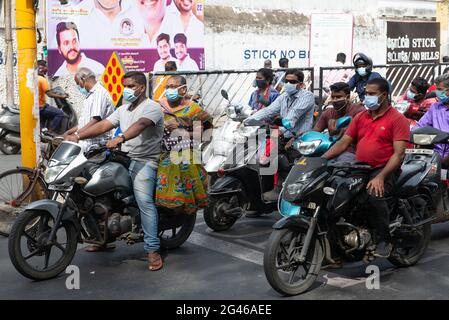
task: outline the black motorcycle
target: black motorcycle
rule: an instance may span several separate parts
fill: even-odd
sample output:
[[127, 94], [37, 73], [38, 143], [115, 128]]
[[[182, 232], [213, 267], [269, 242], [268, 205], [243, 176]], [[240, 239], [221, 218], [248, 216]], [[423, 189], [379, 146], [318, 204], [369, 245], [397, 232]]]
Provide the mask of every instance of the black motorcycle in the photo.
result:
[[[323, 262], [332, 264], [338, 261], [373, 261], [375, 247], [372, 235], [372, 229], [367, 220], [364, 205], [365, 200], [363, 191], [368, 183], [368, 175], [372, 169], [369, 165], [361, 163], [342, 163], [328, 162], [322, 158], [302, 158], [296, 162], [288, 177], [281, 194], [279, 211], [284, 217], [273, 226], [274, 230], [269, 239], [264, 255], [264, 269], [267, 280], [274, 289], [283, 295], [294, 295], [302, 293], [309, 289], [317, 278]], [[402, 166], [402, 172], [396, 183], [394, 195], [387, 199], [390, 209], [390, 230], [392, 237], [393, 249], [388, 261], [399, 267], [407, 267], [416, 264], [424, 254], [430, 241], [432, 223], [449, 220], [449, 205], [447, 189], [441, 179], [441, 158], [433, 149], [434, 144], [443, 143], [449, 144], [449, 134], [430, 128], [423, 128], [414, 132], [411, 139], [417, 148], [408, 150]]]
[[[54, 192], [53, 199], [39, 200], [30, 204], [18, 216], [11, 230], [8, 243], [9, 256], [14, 266], [23, 276], [37, 280], [49, 279], [58, 275], [70, 264], [76, 252], [78, 243], [87, 243], [103, 246], [119, 239], [131, 244], [143, 241], [143, 233], [140, 224], [140, 213], [133, 194], [132, 181], [127, 168], [131, 162], [124, 152], [110, 151], [103, 147], [93, 148], [85, 156], [80, 145], [71, 142], [63, 141], [53, 154], [46, 169], [44, 176], [49, 189]], [[186, 241], [195, 226], [196, 215], [180, 214], [158, 207], [159, 221], [159, 234], [162, 249], [172, 249], [178, 247]], [[65, 200], [61, 203], [55, 200], [60, 194]]]
[[[2, 105], [2, 109], [0, 112], [0, 150], [5, 154], [10, 155], [19, 153], [21, 148], [20, 129], [20, 110], [14, 107]], [[77, 116], [71, 104], [66, 99], [60, 98], [54, 98], [58, 108], [64, 112], [64, 118], [59, 129], [54, 133], [58, 134], [62, 134], [69, 129], [77, 125]], [[60, 87], [55, 87], [49, 91], [51, 91], [60, 95], [65, 95], [64, 90]], [[41, 128], [45, 128], [48, 127], [48, 123], [41, 123]]]

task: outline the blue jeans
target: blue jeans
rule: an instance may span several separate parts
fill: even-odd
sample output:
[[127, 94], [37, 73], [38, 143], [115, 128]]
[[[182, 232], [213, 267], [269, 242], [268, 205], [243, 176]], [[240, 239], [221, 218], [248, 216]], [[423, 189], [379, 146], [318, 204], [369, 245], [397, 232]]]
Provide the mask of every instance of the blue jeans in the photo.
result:
[[52, 131], [56, 131], [59, 130], [63, 119], [65, 115], [63, 111], [55, 107], [54, 107], [47, 104], [41, 109], [40, 110], [40, 115], [41, 125], [44, 126], [47, 121], [51, 122], [48, 125], [48, 129]]
[[154, 200], [154, 194], [156, 185], [157, 173], [157, 169], [153, 169], [148, 162], [141, 162], [132, 160], [129, 168], [129, 172], [133, 182], [134, 195], [140, 211], [141, 223], [144, 233], [144, 249], [146, 253], [159, 251], [160, 247], [160, 241], [158, 237], [158, 215]]

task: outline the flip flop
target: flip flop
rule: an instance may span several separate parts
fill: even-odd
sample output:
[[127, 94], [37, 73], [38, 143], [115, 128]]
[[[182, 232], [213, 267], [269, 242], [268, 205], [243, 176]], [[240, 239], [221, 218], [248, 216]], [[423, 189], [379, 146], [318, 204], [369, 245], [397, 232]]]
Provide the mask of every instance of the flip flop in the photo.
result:
[[159, 253], [155, 252], [153, 252], [148, 254], [148, 260], [149, 264], [148, 265], [148, 269], [151, 271], [155, 271], [159, 270], [163, 267], [163, 263], [162, 258]]

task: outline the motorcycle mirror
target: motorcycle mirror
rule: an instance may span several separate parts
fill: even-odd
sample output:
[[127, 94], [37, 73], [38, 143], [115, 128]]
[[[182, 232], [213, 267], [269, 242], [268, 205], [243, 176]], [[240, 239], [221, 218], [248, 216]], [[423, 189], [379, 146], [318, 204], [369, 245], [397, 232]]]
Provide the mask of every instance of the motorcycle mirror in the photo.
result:
[[336, 126], [337, 130], [340, 130], [348, 126], [352, 120], [352, 118], [348, 116], [344, 116], [346, 117], [339, 118], [336, 123]]
[[229, 98], [228, 94], [226, 90], [222, 89], [221, 92], [222, 97], [227, 100], [229, 100]]

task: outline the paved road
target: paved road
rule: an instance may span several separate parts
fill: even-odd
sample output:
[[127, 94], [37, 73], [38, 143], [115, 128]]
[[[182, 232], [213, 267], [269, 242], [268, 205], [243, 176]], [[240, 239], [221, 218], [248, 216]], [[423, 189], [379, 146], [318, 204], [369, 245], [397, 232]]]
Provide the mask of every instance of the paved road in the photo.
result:
[[[268, 284], [265, 278], [262, 265], [263, 249], [272, 225], [279, 217], [275, 214], [254, 219], [243, 218], [228, 232], [216, 233], [207, 228], [200, 213], [194, 232], [188, 241], [181, 248], [165, 253], [165, 267], [157, 272], [147, 272], [141, 244], [130, 246], [119, 242], [116, 251], [100, 253], [88, 253], [80, 246], [72, 264], [79, 267], [81, 276], [80, 290], [67, 290], [65, 284], [67, 275], [63, 274], [58, 278], [43, 282], [34, 282], [22, 277], [13, 267], [9, 260], [7, 252], [7, 239], [0, 236], [0, 299], [193, 299], [197, 300], [212, 299], [249, 299], [253, 300], [282, 299]], [[424, 258], [418, 265], [405, 269], [397, 269], [385, 260], [374, 261], [382, 269], [380, 290], [368, 290], [365, 285], [366, 277], [366, 266], [359, 264], [346, 265], [342, 270], [322, 271], [315, 286], [307, 293], [290, 299], [449, 299], [449, 223], [433, 226], [432, 243]], [[8, 158], [10, 165], [15, 163], [12, 158]]]

